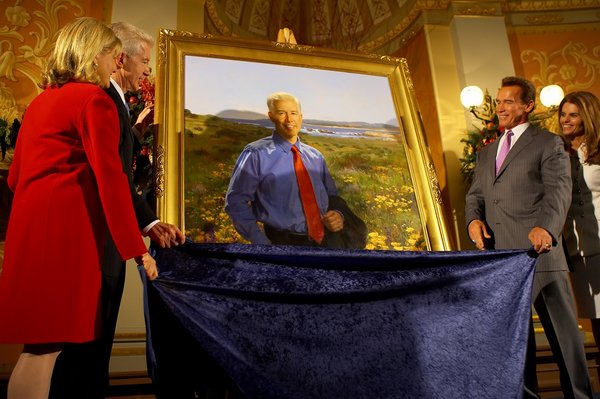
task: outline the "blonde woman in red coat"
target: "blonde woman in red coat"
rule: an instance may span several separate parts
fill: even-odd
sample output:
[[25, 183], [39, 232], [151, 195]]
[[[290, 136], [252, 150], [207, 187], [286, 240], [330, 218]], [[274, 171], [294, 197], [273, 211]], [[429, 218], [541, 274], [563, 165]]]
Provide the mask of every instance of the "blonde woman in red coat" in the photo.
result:
[[144, 267], [149, 279], [157, 277], [156, 265], [143, 242], [132, 207], [127, 177], [123, 171], [118, 151], [119, 139], [119, 124], [115, 104], [101, 88], [108, 87], [110, 74], [115, 70], [115, 58], [122, 45], [109, 28], [93, 18], [80, 18], [69, 23], [62, 29], [45, 71], [42, 85], [45, 89], [28, 107], [20, 132], [7, 182], [14, 194], [5, 247], [5, 255], [0, 282], [0, 343], [24, 343], [24, 348], [9, 381], [8, 398], [46, 398], [55, 360], [65, 342], [84, 342], [94, 340], [100, 329], [101, 259], [106, 235], [109, 230], [123, 259], [133, 258]]

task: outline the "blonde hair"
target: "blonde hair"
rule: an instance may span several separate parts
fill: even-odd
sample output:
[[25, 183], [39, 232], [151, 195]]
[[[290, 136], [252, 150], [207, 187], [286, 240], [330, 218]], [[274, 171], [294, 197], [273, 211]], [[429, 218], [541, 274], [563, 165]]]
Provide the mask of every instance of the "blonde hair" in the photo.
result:
[[110, 28], [94, 18], [82, 17], [71, 21], [62, 28], [57, 39], [52, 53], [49, 58], [45, 69], [43, 73], [41, 87], [45, 88], [51, 86], [61, 86], [70, 81], [77, 81], [88, 82], [100, 85], [101, 79], [96, 70], [95, 56], [111, 51], [115, 56], [121, 51], [121, 42]]
[[267, 98], [267, 103], [268, 109], [271, 113], [275, 113], [274, 106], [275, 102], [280, 101], [285, 101], [287, 100], [296, 102], [298, 106], [298, 111], [301, 112], [301, 104], [298, 98], [291, 94], [284, 92], [276, 92], [271, 94]]

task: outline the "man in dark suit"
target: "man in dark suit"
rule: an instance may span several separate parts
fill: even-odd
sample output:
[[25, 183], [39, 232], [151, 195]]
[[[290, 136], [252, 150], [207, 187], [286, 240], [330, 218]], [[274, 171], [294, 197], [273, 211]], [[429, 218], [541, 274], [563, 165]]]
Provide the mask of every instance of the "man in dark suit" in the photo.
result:
[[[562, 247], [561, 232], [570, 203], [571, 185], [569, 158], [560, 137], [540, 128], [529, 124], [528, 117], [535, 107], [535, 87], [527, 80], [517, 77], [503, 78], [496, 100], [496, 111], [500, 127], [504, 132], [501, 138], [481, 150], [478, 156], [473, 182], [466, 197], [466, 219], [469, 236], [479, 249], [525, 249], [531, 247], [539, 254], [532, 291], [532, 302], [539, 316], [560, 371], [561, 385], [566, 398], [593, 398], [588, 374], [582, 338], [578, 328], [572, 294], [567, 274], [568, 268]], [[531, 324], [525, 365], [524, 398], [536, 398], [538, 389], [536, 373], [536, 350], [533, 326]]]
[[[151, 108], [143, 110], [133, 128], [130, 118], [129, 108], [124, 97], [124, 92], [138, 90], [140, 81], [150, 74], [150, 51], [154, 42], [153, 38], [138, 28], [126, 23], [116, 23], [110, 26], [123, 44], [123, 52], [116, 58], [119, 69], [112, 74], [110, 87], [106, 91], [115, 103], [118, 110], [121, 136], [119, 149], [124, 171], [128, 175], [132, 199], [140, 230], [154, 242], [165, 249], [184, 243], [185, 237], [177, 226], [161, 222], [145, 200], [137, 194], [132, 178], [132, 168], [134, 143], [151, 121], [152, 115]], [[122, 261], [109, 234], [105, 247], [102, 268], [102, 308], [101, 315], [102, 331], [100, 339], [90, 343], [66, 345], [57, 361], [52, 379], [51, 398], [101, 398], [105, 397], [109, 382], [109, 364], [119, 309], [125, 282], [125, 265]]]

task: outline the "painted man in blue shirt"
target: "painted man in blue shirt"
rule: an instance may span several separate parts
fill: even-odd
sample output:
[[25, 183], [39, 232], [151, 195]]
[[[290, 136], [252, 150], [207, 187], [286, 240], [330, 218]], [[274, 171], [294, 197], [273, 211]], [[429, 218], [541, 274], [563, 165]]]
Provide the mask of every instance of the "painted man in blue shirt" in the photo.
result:
[[296, 97], [288, 93], [278, 92], [267, 97], [268, 115], [276, 127], [273, 135], [248, 144], [241, 153], [234, 168], [225, 199], [225, 210], [231, 218], [235, 228], [242, 237], [255, 244], [317, 245], [307, 235], [307, 225], [294, 169], [292, 145], [298, 149], [302, 160], [310, 176], [325, 231], [338, 232], [344, 228], [344, 218], [341, 212], [329, 209], [329, 196], [337, 196], [337, 189], [321, 153], [314, 148], [301, 142], [298, 136], [302, 123], [301, 105]]

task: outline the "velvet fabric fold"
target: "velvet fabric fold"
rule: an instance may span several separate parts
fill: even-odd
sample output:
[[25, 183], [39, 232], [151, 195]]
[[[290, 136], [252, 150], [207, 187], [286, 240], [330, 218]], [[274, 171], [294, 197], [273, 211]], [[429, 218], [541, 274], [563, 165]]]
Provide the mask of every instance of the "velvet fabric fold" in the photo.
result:
[[521, 398], [524, 360], [531, 311], [530, 298], [536, 258], [525, 251], [406, 252], [351, 250], [278, 246], [188, 243], [182, 247], [156, 251], [155, 256], [161, 273], [157, 281], [145, 282], [146, 315], [148, 326], [148, 367], [159, 397], [193, 397], [202, 386], [213, 384], [235, 384], [246, 398], [275, 398]]

